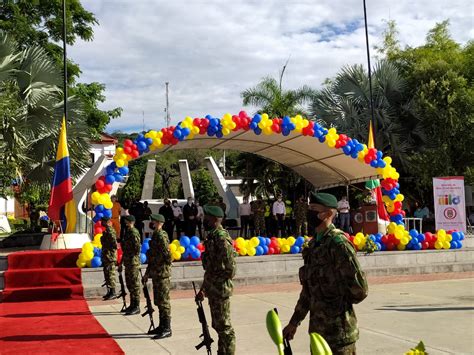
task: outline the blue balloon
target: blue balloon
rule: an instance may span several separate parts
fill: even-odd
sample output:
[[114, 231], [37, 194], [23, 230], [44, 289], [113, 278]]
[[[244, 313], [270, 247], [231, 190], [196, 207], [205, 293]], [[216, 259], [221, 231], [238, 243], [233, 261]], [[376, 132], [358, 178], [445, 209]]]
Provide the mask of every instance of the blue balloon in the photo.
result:
[[91, 263], [91, 267], [96, 268], [101, 266], [102, 264], [101, 258], [97, 256], [96, 256], [92, 258]]
[[271, 239], [267, 237], [265, 237], [267, 247], [268, 246], [271, 244]]
[[414, 229], [412, 229], [409, 231], [409, 235], [412, 237], [417, 237], [418, 235], [418, 231]]
[[376, 242], [376, 237], [375, 236], [371, 234], [370, 236], [369, 234], [369, 239], [373, 241], [374, 242]]
[[115, 181], [114, 175], [112, 174], [108, 175], [106, 175], [105, 180], [106, 184], [108, 184], [109, 185], [114, 183]]
[[305, 240], [304, 237], [300, 236], [296, 239], [294, 246], [295, 245], [296, 245], [300, 247], [304, 244]]
[[103, 212], [98, 212], [100, 213], [96, 213], [95, 218], [96, 216], [99, 220], [103, 218], [104, 216]]
[[423, 242], [425, 241], [425, 237], [424, 235], [420, 233], [421, 234], [418, 234], [417, 238], [419, 242]]
[[378, 242], [375, 242], [375, 244], [377, 248], [378, 251], [382, 250], [382, 244]]
[[189, 237], [187, 236], [182, 236], [179, 241], [180, 241], [180, 245], [186, 248], [190, 246], [191, 242]]
[[106, 169], [106, 175], [113, 175], [115, 173], [115, 169], [108, 167]]
[[140, 141], [139, 143], [138, 141], [137, 147], [138, 145], [138, 150], [140, 151], [144, 151], [147, 147], [146, 143], [142, 141]]
[[141, 132], [139, 135], [138, 133], [137, 140], [138, 141], [143, 140], [145, 138], [143, 134]]
[[116, 173], [113, 175], [116, 182], [121, 182], [123, 181], [123, 177], [120, 173]]
[[260, 114], [255, 114], [252, 120], [254, 122], [258, 123], [260, 122], [262, 118]]
[[260, 236], [258, 237], [259, 241], [259, 245], [262, 246], [266, 245], [266, 243], [265, 238], [264, 238]]
[[100, 213], [104, 211], [104, 209], [105, 209], [103, 205], [100, 204], [96, 206], [94, 210], [95, 210], [96, 213]]
[[218, 138], [222, 138], [223, 136], [223, 135], [222, 131], [217, 131], [216, 134], [217, 139]]
[[182, 134], [185, 136], [188, 136], [190, 133], [190, 129], [186, 127], [187, 128], [183, 128], [182, 130]]
[[260, 127], [257, 126], [254, 130], [254, 132], [256, 135], [260, 135], [262, 133], [262, 129], [261, 131]]
[[256, 249], [256, 256], [260, 256], [263, 255], [264, 251], [263, 247], [261, 246], [257, 246]]
[[199, 245], [200, 241], [199, 237], [195, 236], [193, 236], [190, 240], [190, 244], [196, 247]]
[[180, 130], [177, 126], [174, 132], [173, 131], [173, 136], [178, 139], [180, 139], [182, 135], [181, 128]]
[[107, 218], [111, 218], [112, 216], [112, 210], [110, 209], [104, 209], [102, 213], [103, 213], [103, 216]]
[[269, 250], [268, 246], [263, 246], [263, 250], [264, 250], [263, 254], [266, 255], [267, 255]]
[[124, 166], [118, 169], [118, 170], [120, 174], [124, 176], [128, 174], [129, 172], [129, 168], [126, 166]]
[[98, 222], [101, 218], [97, 216], [97, 213], [92, 219], [94, 222]]
[[258, 126], [258, 124], [254, 122], [253, 122], [249, 124], [249, 128], [253, 130], [255, 130]]
[[301, 249], [299, 249], [301, 248], [295, 245], [293, 245], [290, 249], [291, 254], [295, 254], [299, 253]]
[[195, 249], [191, 251], [191, 257], [194, 259], [198, 259], [201, 255], [201, 253], [199, 249], [193, 248]]
[[457, 249], [458, 249], [462, 248], [463, 244], [461, 241], [456, 241]]
[[146, 253], [149, 249], [150, 248], [148, 243], [146, 242], [144, 242], [141, 247], [141, 253], [147, 254]]
[[148, 146], [151, 145], [152, 145], [153, 141], [151, 138], [147, 138], [146, 137], [145, 142]]
[[147, 257], [145, 253], [140, 253], [140, 260], [141, 264], [145, 264], [147, 261]]

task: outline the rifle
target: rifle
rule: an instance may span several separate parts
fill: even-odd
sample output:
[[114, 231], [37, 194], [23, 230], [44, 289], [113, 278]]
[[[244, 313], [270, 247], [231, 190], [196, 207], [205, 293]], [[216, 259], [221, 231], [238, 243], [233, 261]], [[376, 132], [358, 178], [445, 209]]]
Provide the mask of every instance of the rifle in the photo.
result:
[[[123, 306], [120, 312], [124, 312], [127, 307], [126, 300], [126, 295], [127, 295], [123, 278], [122, 274], [121, 270], [119, 273], [118, 271], [119, 282], [121, 287], [120, 294], [116, 297], [119, 298], [121, 297], [123, 301]], [[119, 266], [119, 271], [120, 269], [121, 263]]]
[[[208, 355], [211, 355], [211, 345], [214, 341], [211, 337], [209, 331], [208, 325], [206, 319], [202, 303], [200, 300], [195, 299], [199, 321], [201, 323], [202, 327], [202, 333], [199, 338], [203, 338], [202, 342], [196, 346], [195, 347], [198, 351], [201, 347], [206, 346], [207, 352]], [[195, 294], [196, 296], [197, 294], [195, 284], [196, 283], [192, 282]]]
[[150, 326], [148, 332], [155, 329], [154, 321], [153, 318], [153, 314], [154, 310], [153, 306], [147, 286], [147, 285], [143, 280], [143, 276], [141, 268], [140, 271], [140, 275], [142, 280], [143, 290], [144, 295], [146, 300], [145, 312], [141, 315], [143, 317], [147, 315], [149, 315], [150, 321]]

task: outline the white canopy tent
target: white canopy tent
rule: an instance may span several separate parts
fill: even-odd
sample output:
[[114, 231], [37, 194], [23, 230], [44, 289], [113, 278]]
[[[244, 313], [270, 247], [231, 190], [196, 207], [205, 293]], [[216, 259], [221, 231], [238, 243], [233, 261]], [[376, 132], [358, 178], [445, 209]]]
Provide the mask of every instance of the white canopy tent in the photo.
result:
[[293, 133], [288, 136], [284, 136], [280, 134], [264, 135], [256, 135], [253, 130], [233, 132], [222, 138], [211, 137], [203, 135], [196, 135], [193, 139], [181, 141], [176, 145], [157, 150], [156, 153], [171, 150], [194, 149], [207, 149], [236, 150], [255, 154], [282, 164], [292, 169], [310, 182], [317, 189], [323, 189], [338, 186], [343, 186], [372, 179], [379, 178], [375, 169], [366, 164], [345, 155], [341, 150], [330, 148], [324, 143], [320, 143], [316, 138]]

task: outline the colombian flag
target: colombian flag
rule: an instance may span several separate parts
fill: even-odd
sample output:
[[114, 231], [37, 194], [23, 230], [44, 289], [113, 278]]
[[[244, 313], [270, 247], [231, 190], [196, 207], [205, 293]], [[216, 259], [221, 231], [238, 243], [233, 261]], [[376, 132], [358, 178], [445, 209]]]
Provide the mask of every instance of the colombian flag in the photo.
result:
[[50, 199], [48, 213], [49, 218], [55, 223], [59, 221], [61, 223], [63, 232], [70, 233], [75, 231], [76, 219], [76, 208], [73, 197], [72, 182], [70, 171], [70, 161], [67, 143], [66, 125], [64, 117], [63, 119], [60, 133], [55, 165]]
[[[380, 185], [380, 181], [378, 180], [370, 180], [366, 182], [366, 187], [374, 191], [376, 195], [377, 206], [378, 212], [378, 217], [383, 220], [389, 221], [389, 216], [385, 208], [385, 206], [382, 200], [382, 193]], [[372, 121], [370, 121], [369, 126], [369, 131], [367, 147], [369, 148], [375, 148], [374, 143], [373, 129], [372, 125]]]

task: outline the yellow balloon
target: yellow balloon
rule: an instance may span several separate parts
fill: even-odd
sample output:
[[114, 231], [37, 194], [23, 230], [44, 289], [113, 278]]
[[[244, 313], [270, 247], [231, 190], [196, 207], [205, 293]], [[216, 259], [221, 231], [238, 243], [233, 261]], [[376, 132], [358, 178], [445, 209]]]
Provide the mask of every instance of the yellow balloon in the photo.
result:
[[328, 130], [328, 135], [333, 135], [337, 134], [336, 128], [333, 127]]
[[243, 256], [247, 255], [247, 249], [245, 248], [239, 248], [239, 255]]
[[180, 260], [181, 258], [181, 253], [177, 252], [179, 251], [174, 251], [176, 252], [172, 253], [172, 256], [174, 260]]
[[448, 241], [444, 241], [443, 244], [443, 248], [446, 249], [450, 249], [450, 242]]
[[446, 236], [446, 240], [449, 242], [453, 241], [452, 240], [452, 235], [451, 234], [447, 234]]
[[116, 164], [119, 168], [125, 166], [125, 164], [124, 160], [120, 159], [118, 159], [117, 161], [116, 159]]
[[79, 258], [76, 262], [76, 266], [80, 268], [84, 268], [86, 266], [86, 262], [82, 261]]
[[170, 244], [173, 244], [177, 246], [178, 248], [180, 245], [179, 240], [175, 240]]
[[296, 240], [294, 237], [290, 236], [287, 240], [289, 245], [292, 246], [293, 246]]
[[90, 260], [94, 257], [94, 253], [93, 250], [87, 250], [83, 252], [84, 258], [85, 261]]
[[405, 237], [403, 237], [400, 239], [400, 243], [405, 246], [406, 245], [409, 243], [409, 239]]
[[247, 251], [247, 254], [250, 256], [254, 256], [256, 253], [256, 249], [252, 247], [253, 248], [249, 248]]
[[287, 244], [283, 245], [282, 244], [281, 251], [284, 253], [288, 253], [290, 250], [291, 249], [289, 245]]
[[170, 252], [172, 253], [176, 252], [178, 247], [174, 244], [170, 244], [169, 247]]
[[230, 129], [226, 128], [222, 128], [222, 132], [224, 136], [226, 136], [230, 134]]
[[439, 229], [441, 230], [438, 230], [437, 234], [438, 238], [439, 236], [444, 237], [446, 236], [446, 231], [443, 229]]
[[83, 244], [82, 248], [82, 252], [87, 252], [85, 251], [93, 250], [93, 247], [91, 242], [87, 242]]
[[396, 232], [394, 233], [396, 238], [399, 239], [403, 238], [404, 234], [402, 230], [398, 229], [394, 231]]
[[326, 139], [326, 141], [327, 145], [331, 148], [334, 148], [336, 144], [336, 140], [332, 139]]
[[181, 246], [176, 250], [180, 253], [183, 254], [185, 252], [185, 248]]
[[387, 164], [385, 165], [389, 165], [393, 162], [392, 161], [391, 157], [387, 157], [389, 156], [385, 157], [384, 156], [383, 161]]
[[251, 247], [255, 248], [256, 247], [259, 245], [259, 239], [257, 237], [253, 237], [250, 241], [250, 243]]
[[92, 203], [95, 205], [98, 204], [99, 196], [100, 198], [100, 193], [96, 191], [92, 193], [91, 196]]
[[404, 250], [405, 250], [405, 245], [404, 245], [400, 243], [400, 244], [397, 245], [397, 249], [401, 251]]
[[86, 267], [90, 268], [91, 266], [92, 268], [91, 263], [92, 258], [86, 261]]
[[112, 202], [109, 200], [104, 203], [104, 207], [107, 209], [112, 209], [113, 207], [113, 202]]
[[443, 243], [440, 241], [436, 241], [435, 246], [436, 250], [437, 248], [438, 250], [443, 248]]

